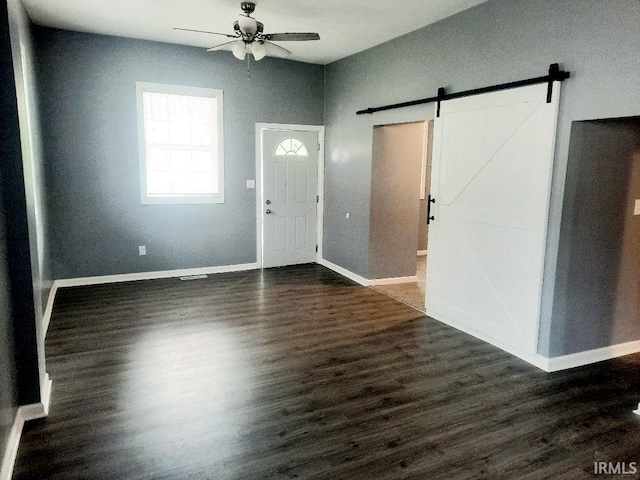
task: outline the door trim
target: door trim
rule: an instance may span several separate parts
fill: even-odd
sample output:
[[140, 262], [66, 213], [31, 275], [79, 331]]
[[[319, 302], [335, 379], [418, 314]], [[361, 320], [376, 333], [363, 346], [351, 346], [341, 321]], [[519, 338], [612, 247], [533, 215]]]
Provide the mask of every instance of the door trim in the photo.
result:
[[316, 243], [318, 247], [315, 258], [316, 264], [322, 257], [323, 232], [324, 190], [324, 145], [325, 127], [321, 125], [308, 125], [288, 124], [266, 123], [256, 123], [255, 130], [256, 139], [255, 143], [256, 147], [256, 168], [255, 172], [256, 188], [256, 261], [258, 268], [263, 268], [262, 248], [263, 234], [263, 222], [262, 217], [263, 203], [262, 192], [263, 194], [262, 181], [263, 177], [262, 134], [262, 130], [275, 130], [311, 132], [317, 133], [319, 145], [318, 155], [317, 190], [316, 194], [319, 198], [317, 205], [316, 216]]

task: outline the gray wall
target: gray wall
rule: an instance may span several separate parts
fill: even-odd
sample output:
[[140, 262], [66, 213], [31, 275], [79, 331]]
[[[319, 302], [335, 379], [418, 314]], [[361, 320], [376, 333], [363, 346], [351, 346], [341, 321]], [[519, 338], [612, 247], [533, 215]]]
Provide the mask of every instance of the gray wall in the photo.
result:
[[[543, 309], [538, 352], [546, 356], [557, 356], [574, 350], [560, 331], [565, 313], [567, 263], [564, 253], [571, 248], [571, 238], [559, 238], [571, 123], [575, 120], [631, 116], [640, 113], [640, 54], [640, 34], [640, 2], [633, 0], [565, 0], [554, 2], [546, 0], [491, 0], [486, 3], [390, 42], [329, 65], [326, 70], [325, 119], [327, 126], [324, 256], [329, 260], [367, 278], [369, 273], [368, 256], [362, 245], [369, 245], [369, 212], [371, 175], [371, 142], [373, 125], [433, 118], [433, 105], [413, 107], [366, 116], [356, 116], [355, 111], [368, 107], [433, 96], [441, 85], [453, 92], [545, 74], [550, 63], [558, 62], [573, 75], [562, 86], [555, 164], [554, 168], [543, 295]], [[357, 213], [346, 221], [343, 212], [350, 211]]]
[[[28, 21], [21, 3], [11, 0], [0, 5], [0, 277], [0, 455], [5, 451], [9, 431], [14, 420], [18, 405], [40, 402], [40, 386], [45, 375], [41, 312], [38, 318], [35, 313], [42, 306], [42, 298], [48, 295], [49, 276], [47, 250], [43, 235], [38, 236], [37, 232], [45, 232], [45, 215], [42, 198], [37, 121], [27, 122], [27, 113], [37, 117], [36, 105], [28, 99], [29, 95], [35, 96], [33, 77], [24, 75], [23, 67], [30, 64], [31, 42]], [[29, 152], [25, 153], [25, 145], [29, 145]]]
[[[36, 343], [27, 349], [24, 345], [17, 349], [17, 355], [30, 354], [34, 348], [37, 354], [39, 387], [20, 390], [22, 403], [33, 403], [41, 401], [39, 391], [46, 379], [43, 317], [52, 283], [52, 277], [48, 236], [46, 197], [44, 186], [44, 162], [42, 152], [37, 87], [30, 21], [20, 0], [8, 0], [10, 34], [18, 118], [21, 158], [20, 167], [17, 166], [13, 176], [15, 187], [13, 191], [16, 198], [6, 204], [11, 216], [15, 205], [24, 205], [25, 211], [20, 213], [21, 218], [11, 222], [12, 225], [22, 224], [26, 218], [26, 231], [21, 231], [21, 237], [16, 241], [20, 250], [19, 254], [10, 250], [12, 260], [19, 256], [26, 263], [20, 267], [19, 279], [14, 281], [17, 285], [15, 290], [18, 301], [23, 306], [14, 309], [14, 314], [22, 316], [20, 328], [33, 329], [35, 323]], [[26, 241], [22, 239], [26, 232]], [[28, 398], [23, 396], [27, 392]]]
[[634, 201], [640, 198], [640, 120], [622, 120], [575, 122], [572, 128], [567, 175], [566, 196], [571, 192], [575, 201], [565, 201], [561, 236], [570, 239], [567, 280], [566, 313], [563, 323], [553, 326], [561, 335], [555, 341], [568, 352], [587, 350], [640, 339], [640, 255], [640, 216], [634, 215]]
[[0, 459], [4, 454], [9, 433], [14, 420], [18, 404], [18, 392], [15, 378], [16, 370], [16, 359], [14, 355], [14, 344], [13, 319], [11, 313], [11, 306], [7, 259], [8, 240], [7, 236], [4, 204], [5, 198], [5, 178], [7, 174], [6, 162], [13, 160], [17, 154], [18, 136], [18, 127], [15, 100], [15, 87], [13, 74], [9, 35], [6, 3], [1, 3], [0, 8], [0, 161], [0, 229]]
[[372, 171], [370, 226], [370, 242], [369, 246], [370, 264], [369, 279], [383, 279], [416, 275], [416, 246], [418, 242], [418, 219], [420, 207], [419, 196], [424, 134], [424, 122], [376, 126], [373, 133]]
[[[255, 178], [255, 122], [323, 125], [323, 94], [324, 70], [321, 66], [270, 58], [251, 64], [251, 77], [247, 78], [246, 63], [235, 59], [230, 52], [209, 52], [196, 48], [42, 28], [36, 30], [43, 124], [47, 126], [44, 133], [44, 142], [54, 278], [65, 278], [250, 263], [256, 261], [256, 226], [255, 191], [246, 189], [246, 180]], [[135, 88], [136, 80], [222, 89], [224, 93], [225, 185], [226, 203], [205, 205], [140, 205]], [[147, 256], [138, 256], [138, 245], [147, 245]]]

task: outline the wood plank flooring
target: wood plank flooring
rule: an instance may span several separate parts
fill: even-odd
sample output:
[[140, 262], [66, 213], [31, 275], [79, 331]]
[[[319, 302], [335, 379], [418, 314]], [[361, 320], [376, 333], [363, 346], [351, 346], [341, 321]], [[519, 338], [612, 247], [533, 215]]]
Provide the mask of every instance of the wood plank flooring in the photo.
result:
[[48, 369], [54, 382], [50, 417], [26, 424], [14, 473], [14, 479], [470, 479], [557, 479], [616, 478], [594, 475], [594, 461], [640, 462], [640, 418], [630, 413], [640, 399], [640, 355], [549, 375], [491, 346], [429, 318], [403, 304], [314, 264], [266, 270], [214, 275], [205, 280], [183, 281], [173, 279], [60, 289], [46, 342]]

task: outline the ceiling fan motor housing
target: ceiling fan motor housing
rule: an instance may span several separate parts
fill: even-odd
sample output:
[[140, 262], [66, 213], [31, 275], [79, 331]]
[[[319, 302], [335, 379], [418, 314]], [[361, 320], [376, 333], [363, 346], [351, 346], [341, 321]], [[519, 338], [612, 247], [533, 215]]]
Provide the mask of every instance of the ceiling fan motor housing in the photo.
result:
[[252, 14], [254, 12], [255, 8], [255, 3], [251, 2], [241, 2], [241, 8], [246, 15], [248, 16]]

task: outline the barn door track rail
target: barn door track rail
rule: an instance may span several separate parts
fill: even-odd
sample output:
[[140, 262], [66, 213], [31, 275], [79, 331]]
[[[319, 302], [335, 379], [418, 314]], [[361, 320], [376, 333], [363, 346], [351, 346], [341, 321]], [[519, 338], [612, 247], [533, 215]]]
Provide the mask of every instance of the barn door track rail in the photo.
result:
[[570, 77], [570, 72], [560, 70], [559, 64], [555, 63], [549, 66], [548, 74], [544, 76], [490, 86], [454, 93], [447, 93], [444, 87], [439, 88], [436, 96], [417, 100], [370, 108], [356, 112], [357, 115], [366, 114], [371, 114], [382, 111], [412, 106], [435, 102], [437, 102], [437, 109], [436, 116], [440, 117], [440, 102], [447, 100], [503, 90], [537, 84], [548, 83], [546, 103], [551, 102], [554, 81], [564, 81]]

